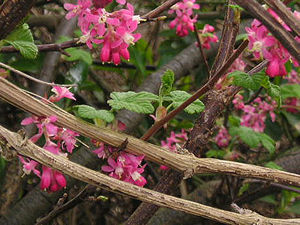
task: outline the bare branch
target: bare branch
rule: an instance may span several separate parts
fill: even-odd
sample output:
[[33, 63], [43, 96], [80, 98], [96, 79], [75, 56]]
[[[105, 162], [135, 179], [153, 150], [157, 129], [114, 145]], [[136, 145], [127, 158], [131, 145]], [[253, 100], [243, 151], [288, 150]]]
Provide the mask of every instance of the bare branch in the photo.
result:
[[3, 78], [0, 78], [0, 97], [6, 101], [20, 108], [37, 116], [57, 116], [57, 125], [68, 128], [77, 132], [84, 136], [104, 142], [113, 146], [120, 146], [127, 137], [128, 140], [127, 150], [133, 153], [145, 155], [148, 159], [160, 164], [166, 165], [177, 170], [188, 173], [220, 173], [251, 178], [256, 178], [264, 180], [268, 180], [273, 182], [291, 185], [300, 186], [300, 175], [289, 173], [282, 171], [246, 164], [210, 158], [197, 158], [193, 156], [178, 154], [166, 151], [162, 148], [125, 134], [121, 134], [106, 128], [100, 128], [92, 124], [85, 122], [54, 105], [52, 107], [32, 97], [13, 84]]
[[44, 150], [28, 140], [24, 142], [24, 137], [16, 133], [10, 131], [1, 126], [0, 127], [0, 134], [18, 153], [31, 158], [47, 166], [62, 172], [68, 175], [85, 182], [116, 193], [122, 193], [146, 202], [152, 203], [164, 207], [171, 208], [191, 214], [200, 216], [224, 223], [231, 224], [251, 225], [257, 223], [258, 221], [263, 225], [271, 224], [278, 225], [286, 225], [299, 224], [300, 219], [271, 219], [252, 212], [250, 213], [240, 214], [222, 210], [186, 200], [163, 194], [144, 188], [139, 187], [110, 177], [77, 164], [70, 161], [65, 157], [59, 155], [55, 155], [50, 152]]

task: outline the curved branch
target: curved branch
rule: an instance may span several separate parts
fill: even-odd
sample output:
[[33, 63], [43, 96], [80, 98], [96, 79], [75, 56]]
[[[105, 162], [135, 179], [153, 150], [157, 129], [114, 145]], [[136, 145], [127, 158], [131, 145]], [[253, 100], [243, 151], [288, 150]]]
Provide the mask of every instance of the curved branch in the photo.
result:
[[164, 207], [172, 208], [181, 211], [187, 212], [187, 213], [200, 216], [220, 222], [228, 224], [233, 224], [250, 225], [254, 224], [258, 221], [263, 225], [271, 224], [278, 225], [288, 225], [299, 224], [300, 219], [273, 219], [265, 217], [253, 212], [242, 214], [235, 213], [207, 206], [197, 203], [178, 198], [140, 187], [115, 179], [72, 162], [62, 156], [52, 154], [51, 152], [45, 151], [30, 141], [25, 139], [20, 135], [10, 131], [1, 126], [0, 127], [0, 134], [4, 140], [20, 154], [27, 156], [47, 166], [62, 172], [87, 183], [98, 186], [109, 191], [117, 193], [123, 193], [135, 198]]

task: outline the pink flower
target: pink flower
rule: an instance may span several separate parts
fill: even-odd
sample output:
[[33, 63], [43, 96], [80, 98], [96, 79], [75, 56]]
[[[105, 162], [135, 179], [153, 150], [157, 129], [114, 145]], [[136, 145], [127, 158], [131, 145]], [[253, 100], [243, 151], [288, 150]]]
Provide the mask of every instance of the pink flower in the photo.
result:
[[66, 3], [64, 4], [64, 8], [69, 11], [66, 16], [67, 19], [70, 19], [77, 16], [82, 16], [82, 15], [92, 4], [90, 0], [78, 0], [78, 4], [76, 5], [68, 3]]
[[39, 163], [33, 160], [25, 159], [21, 156], [17, 156], [19, 157], [19, 159], [23, 165], [23, 170], [25, 174], [30, 174], [32, 172], [38, 176], [40, 177], [40, 171], [37, 169], [36, 168], [39, 164]]
[[227, 147], [229, 144], [229, 140], [230, 142], [231, 137], [228, 132], [226, 128], [224, 127], [220, 129], [219, 132], [215, 138], [215, 140], [217, 144], [220, 148]]
[[55, 93], [55, 96], [51, 96], [49, 99], [49, 101], [53, 102], [57, 102], [61, 100], [63, 98], [68, 98], [74, 100], [76, 100], [73, 94], [74, 93], [72, 93], [65, 87], [57, 86], [55, 86], [50, 90]]
[[215, 28], [212, 26], [208, 24], [206, 24], [203, 29], [204, 30], [199, 30], [201, 41], [203, 48], [208, 49], [210, 49], [211, 48], [210, 43], [214, 43], [218, 42], [218, 38], [215, 34], [214, 32]]
[[41, 182], [40, 186], [42, 190], [47, 190], [47, 189], [52, 192], [54, 192], [66, 187], [66, 181], [65, 177], [61, 173], [50, 168], [45, 166], [42, 166], [43, 173], [42, 174], [41, 178]]
[[195, 9], [199, 9], [200, 7], [199, 5], [195, 3], [195, 0], [184, 0], [180, 2], [179, 2], [172, 6], [168, 13], [171, 14], [176, 13], [176, 17], [169, 25], [171, 29], [175, 28], [176, 26], [176, 34], [179, 36], [187, 36], [189, 31], [194, 31], [194, 23], [196, 23], [196, 16], [192, 18], [193, 10]]
[[244, 126], [252, 128], [254, 131], [259, 132], [263, 132], [265, 128], [265, 121], [269, 112], [272, 122], [275, 122], [276, 116], [274, 112], [277, 103], [269, 98], [265, 99], [271, 102], [269, 103], [266, 101], [264, 101], [259, 97], [253, 101], [251, 105], [245, 105], [243, 109], [244, 113], [241, 119], [241, 125]]
[[142, 159], [143, 161], [144, 156], [136, 156], [129, 153], [123, 152], [122, 151], [115, 161], [112, 157], [108, 157], [108, 165], [106, 165], [102, 166], [102, 170], [109, 173], [109, 176], [131, 183], [135, 184], [139, 186], [144, 186], [146, 183], [146, 179], [141, 175], [144, 171], [144, 169], [146, 165], [142, 166], [141, 165]]
[[[188, 138], [186, 131], [183, 129], [182, 128], [181, 133], [176, 133], [172, 131], [170, 137], [165, 140], [167, 141], [161, 141], [161, 146], [172, 152], [177, 152], [177, 148], [176, 144], [182, 144], [189, 139]], [[165, 170], [169, 167], [162, 165], [160, 167], [161, 170]]]

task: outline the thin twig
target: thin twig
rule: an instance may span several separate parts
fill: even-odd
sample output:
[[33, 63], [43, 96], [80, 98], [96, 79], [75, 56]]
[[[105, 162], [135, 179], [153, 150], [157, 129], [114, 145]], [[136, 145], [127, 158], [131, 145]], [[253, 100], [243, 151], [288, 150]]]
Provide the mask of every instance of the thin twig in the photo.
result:
[[200, 51], [202, 58], [204, 61], [204, 62], [207, 72], [209, 80], [211, 77], [210, 68], [206, 57], [204, 52], [202, 44], [201, 37], [197, 29], [197, 27], [195, 23], [194, 26], [194, 31], [196, 38]]
[[[63, 49], [65, 49], [73, 47], [77, 47], [85, 45], [86, 44], [78, 42], [79, 40], [80, 39], [75, 39], [73, 40], [67, 41], [60, 43], [49, 44], [45, 44], [37, 45], [38, 50], [39, 52], [56, 51], [62, 52]], [[5, 46], [0, 48], [0, 53], [15, 53], [20, 51], [13, 46]]]
[[37, 223], [34, 225], [39, 225], [46, 224], [52, 220], [59, 215], [67, 210], [72, 208], [84, 200], [86, 193], [87, 195], [87, 190], [93, 186], [88, 184], [73, 198], [65, 203], [61, 205], [56, 207], [49, 213], [45, 217], [37, 219]]
[[156, 17], [161, 13], [167, 9], [168, 9], [173, 5], [180, 1], [181, 0], [168, 0], [153, 10], [142, 16], [142, 18], [149, 20], [150, 19]]
[[58, 84], [46, 82], [33, 77], [12, 67], [3, 63], [0, 62], [0, 67], [7, 69], [11, 71], [28, 79], [41, 84], [50, 86], [54, 86], [69, 87], [74, 87], [78, 85], [74, 84]]

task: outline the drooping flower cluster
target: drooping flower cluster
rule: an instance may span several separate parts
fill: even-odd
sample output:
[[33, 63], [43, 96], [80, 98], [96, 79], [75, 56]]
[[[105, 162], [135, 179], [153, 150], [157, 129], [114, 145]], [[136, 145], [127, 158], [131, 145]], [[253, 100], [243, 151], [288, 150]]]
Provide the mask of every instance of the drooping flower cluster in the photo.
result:
[[215, 140], [217, 144], [220, 148], [227, 147], [229, 144], [231, 137], [228, 132], [226, 128], [224, 127], [222, 127], [219, 131], [215, 138]]
[[259, 97], [254, 100], [250, 105], [245, 105], [242, 100], [244, 99], [241, 95], [237, 95], [233, 101], [233, 103], [236, 109], [242, 110], [244, 112], [241, 119], [241, 125], [244, 126], [252, 128], [254, 131], [259, 132], [263, 132], [265, 128], [265, 121], [267, 117], [268, 113], [270, 115], [272, 122], [274, 122], [276, 118], [276, 114], [274, 112], [276, 106], [276, 102], [269, 97], [266, 98], [266, 100], [263, 100]]
[[200, 34], [201, 41], [203, 48], [208, 49], [210, 49], [211, 48], [210, 43], [214, 43], [218, 42], [218, 37], [214, 34], [215, 29], [214, 27], [208, 24], [205, 24], [204, 28], [201, 30], [199, 30], [199, 34]]
[[[249, 42], [249, 49], [253, 54], [255, 60], [260, 60], [264, 58], [269, 61], [266, 72], [270, 77], [283, 76], [287, 75], [287, 70], [286, 72], [285, 64], [287, 61], [292, 59], [294, 64], [299, 67], [299, 63], [294, 59], [293, 59], [289, 53], [279, 41], [273, 37], [265, 26], [258, 20], [254, 19], [252, 23], [250, 28], [248, 27], [245, 28], [248, 34]], [[282, 26], [288, 31], [292, 31], [278, 16], [272, 9], [268, 9], [269, 13], [282, 24]], [[300, 20], [299, 13], [294, 11], [295, 19]], [[300, 38], [298, 37], [295, 39], [300, 43]]]
[[[74, 5], [69, 3], [64, 4], [65, 9], [69, 11], [65, 17], [68, 19], [78, 16], [78, 24], [83, 34], [81, 41], [87, 44], [87, 45], [91, 50], [93, 48], [93, 44], [102, 44], [102, 47], [100, 55], [102, 62], [112, 62], [115, 64], [119, 64], [122, 58], [129, 61], [130, 55], [128, 49], [129, 45], [133, 45], [141, 38], [141, 34], [137, 33], [134, 34], [141, 19], [140, 17], [134, 14], [134, 8], [131, 4], [127, 3], [127, 9], [123, 9], [109, 13], [102, 7], [104, 7], [111, 2], [111, 0], [99, 1], [94, 0], [94, 6], [91, 0], [78, 0], [78, 3]], [[126, 0], [117, 0], [118, 3], [125, 4]]]
[[[117, 179], [131, 183], [143, 187], [147, 182], [145, 178], [141, 175], [144, 171], [146, 164], [141, 165], [144, 158], [144, 156], [137, 156], [124, 151], [123, 149], [119, 150], [118, 148], [107, 145], [101, 142], [94, 141], [94, 143], [98, 148], [93, 151], [93, 153], [97, 154], [99, 158], [103, 159], [107, 159], [108, 165], [102, 166], [102, 171], [109, 173], [109, 176], [113, 177]], [[124, 124], [119, 121], [118, 126], [118, 130], [124, 130]]]
[[194, 31], [194, 23], [196, 23], [197, 16], [193, 16], [193, 10], [196, 9], [200, 9], [200, 5], [195, 3], [195, 0], [184, 0], [180, 2], [179, 2], [172, 6], [170, 10], [167, 12], [170, 14], [176, 13], [176, 17], [168, 26], [172, 29], [176, 27], [176, 34], [179, 36], [184, 37], [182, 36], [187, 36], [189, 31]]
[[[42, 148], [53, 153], [53, 154], [67, 156], [68, 153], [72, 153], [76, 143], [76, 138], [79, 134], [71, 130], [59, 127], [54, 124], [57, 120], [57, 116], [42, 117], [32, 116], [24, 119], [21, 123], [23, 125], [28, 125], [33, 124], [37, 126], [38, 130], [37, 134], [36, 134], [29, 139], [35, 143], [43, 136], [45, 140], [45, 143]], [[30, 174], [32, 172], [42, 179], [40, 185], [41, 189], [50, 191], [52, 192], [57, 191], [66, 186], [66, 180], [63, 174], [50, 168], [46, 166], [42, 166], [36, 161], [19, 156], [20, 161], [23, 163], [23, 169], [26, 174]], [[56, 95], [50, 97], [48, 101], [55, 102], [59, 101], [63, 98], [67, 98], [75, 100], [74, 96], [67, 88], [58, 86], [54, 86], [52, 90]]]
[[[173, 152], [177, 152], [177, 146], [175, 145], [182, 144], [189, 139], [188, 138], [186, 131], [183, 129], [182, 128], [181, 133], [176, 133], [172, 131], [170, 137], [168, 137], [165, 141], [161, 141], [161, 146], [164, 148], [168, 149], [168, 150]], [[168, 169], [168, 167], [161, 164], [160, 169], [164, 170]]]

